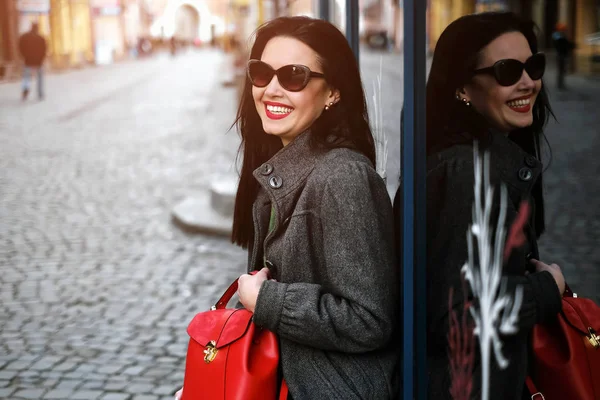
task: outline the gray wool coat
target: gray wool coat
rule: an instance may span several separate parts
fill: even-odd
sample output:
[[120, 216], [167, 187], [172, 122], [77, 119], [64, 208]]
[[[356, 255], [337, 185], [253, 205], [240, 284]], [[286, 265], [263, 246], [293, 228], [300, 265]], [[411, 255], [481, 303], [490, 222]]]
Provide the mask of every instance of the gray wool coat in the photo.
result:
[[[280, 340], [281, 368], [293, 399], [390, 399], [397, 391], [399, 356], [391, 340], [395, 327], [399, 305], [399, 279], [394, 246], [393, 210], [385, 185], [366, 157], [350, 149], [315, 151], [309, 145], [309, 131], [295, 139], [253, 173], [262, 187], [253, 206], [255, 236], [254, 243], [249, 249], [248, 271], [259, 269], [266, 263], [275, 279], [264, 282], [260, 290], [255, 309], [254, 322], [277, 334]], [[276, 221], [273, 233], [267, 234], [272, 204], [275, 209]]]

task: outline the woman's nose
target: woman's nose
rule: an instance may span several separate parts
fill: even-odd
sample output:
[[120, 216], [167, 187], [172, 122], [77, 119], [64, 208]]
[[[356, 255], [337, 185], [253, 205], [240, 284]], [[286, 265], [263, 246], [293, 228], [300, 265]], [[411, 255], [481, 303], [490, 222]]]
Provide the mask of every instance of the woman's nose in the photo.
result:
[[535, 81], [530, 77], [528, 73], [524, 70], [519, 84], [519, 86], [524, 88], [531, 89], [535, 87]]
[[275, 74], [267, 86], [265, 90], [265, 94], [270, 96], [274, 96], [276, 97], [281, 95], [283, 90], [278, 81], [278, 78]]

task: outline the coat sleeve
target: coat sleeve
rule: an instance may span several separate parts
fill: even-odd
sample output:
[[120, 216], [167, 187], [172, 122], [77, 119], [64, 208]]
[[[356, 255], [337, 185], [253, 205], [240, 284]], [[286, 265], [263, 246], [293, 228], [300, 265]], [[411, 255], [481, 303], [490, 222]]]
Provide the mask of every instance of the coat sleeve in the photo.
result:
[[398, 288], [399, 284], [395, 257], [392, 207], [384, 182], [367, 163], [355, 162], [340, 165], [328, 176], [323, 193], [320, 213], [324, 253], [324, 264], [327, 286], [311, 283], [282, 283], [271, 281], [264, 282], [259, 293], [255, 310], [255, 322], [287, 339], [319, 349], [355, 353], [371, 351], [386, 346], [392, 334], [398, 303]]
[[[427, 179], [427, 238], [428, 328], [430, 339], [437, 343], [437, 348], [445, 348], [449, 329], [449, 295], [451, 288], [454, 292], [451, 308], [460, 314], [464, 306], [461, 278], [461, 269], [468, 257], [467, 230], [472, 221], [472, 209], [474, 201], [473, 174], [472, 162], [464, 165], [446, 164], [430, 172]], [[520, 263], [503, 269], [508, 292], [514, 296], [517, 286], [523, 288], [523, 299], [518, 318], [518, 328], [520, 333], [528, 332], [536, 323], [544, 322], [556, 316], [562, 306], [559, 291], [552, 275], [548, 272], [534, 273], [524, 276], [524, 260], [517, 257], [510, 257], [508, 263]], [[509, 232], [509, 228], [518, 212], [508, 200], [505, 232]], [[496, 197], [490, 219], [493, 226], [499, 215], [499, 201]], [[507, 275], [506, 270], [523, 272], [517, 275]], [[472, 300], [472, 293], [468, 288], [467, 299]], [[499, 193], [499, 188], [495, 187], [495, 192]]]

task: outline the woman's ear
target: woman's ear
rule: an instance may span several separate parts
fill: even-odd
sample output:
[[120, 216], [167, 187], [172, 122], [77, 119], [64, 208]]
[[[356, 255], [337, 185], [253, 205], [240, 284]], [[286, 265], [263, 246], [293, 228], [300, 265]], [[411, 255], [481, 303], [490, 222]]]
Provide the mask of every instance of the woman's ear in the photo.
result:
[[456, 90], [455, 95], [457, 100], [459, 101], [470, 102], [471, 100], [467, 90], [465, 87], [463, 87], [461, 88]]
[[332, 103], [335, 104], [339, 102], [341, 98], [339, 90], [331, 88], [330, 91], [327, 101], [328, 103]]

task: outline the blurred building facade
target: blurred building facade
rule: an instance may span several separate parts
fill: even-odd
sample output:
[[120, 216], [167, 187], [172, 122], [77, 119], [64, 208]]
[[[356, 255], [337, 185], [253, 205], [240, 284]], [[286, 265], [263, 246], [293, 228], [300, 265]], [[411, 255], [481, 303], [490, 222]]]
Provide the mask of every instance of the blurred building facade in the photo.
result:
[[127, 42], [125, 26], [125, 14], [124, 9], [129, 3], [125, 0], [90, 0], [90, 4], [92, 19], [92, 31], [95, 60], [97, 64], [110, 64], [125, 57], [127, 53]]
[[428, 17], [428, 23], [429, 50], [433, 51], [438, 38], [447, 25], [458, 17], [474, 12], [497, 10], [510, 10], [533, 20], [540, 29], [540, 48], [552, 51], [552, 42], [551, 37], [557, 23], [565, 23], [568, 30], [568, 35], [576, 44], [574, 69], [579, 72], [593, 73], [598, 69], [589, 64], [595, 48], [588, 43], [587, 39], [590, 35], [600, 31], [600, 0], [429, 0]]
[[155, 18], [150, 28], [150, 35], [155, 38], [168, 39], [172, 37], [186, 42], [213, 43], [224, 35], [226, 31], [227, 20], [228, 16], [231, 24], [236, 4], [231, 0], [158, 0], [155, 4], [153, 13]]
[[150, 33], [150, 29], [153, 19], [153, 15], [151, 7], [151, 2], [146, 0], [142, 1], [138, 0], [125, 0], [123, 4], [123, 19], [125, 42], [126, 49], [131, 52], [136, 48], [141, 38], [147, 38]]
[[[219, 45], [229, 51], [234, 45], [248, 49], [250, 34], [262, 23], [279, 15], [305, 15], [317, 17], [321, 0], [0, 0], [0, 75], [19, 58], [16, 48], [18, 35], [28, 30], [34, 21], [40, 25], [40, 33], [48, 38], [51, 64], [57, 68], [71, 67], [89, 63], [108, 64], [132, 54], [140, 39], [150, 37], [165, 40], [175, 37], [183, 41]], [[463, 15], [486, 10], [511, 10], [534, 20], [541, 30], [541, 48], [552, 48], [551, 35], [557, 22], [566, 24], [569, 36], [577, 45], [576, 55], [585, 58], [593, 52], [593, 47], [586, 42], [588, 35], [600, 31], [600, 0], [427, 0], [427, 30], [428, 50], [432, 52], [441, 33], [449, 23]], [[374, 32], [385, 38], [386, 47], [403, 51], [403, 0], [359, 0], [360, 13], [359, 30], [363, 38]], [[346, 0], [327, 0], [330, 19], [340, 30], [345, 31]], [[586, 63], [578, 63], [580, 70]]]
[[112, 62], [127, 55], [127, 50], [136, 46], [139, 37], [149, 34], [152, 17], [150, 4], [156, 0], [0, 0], [0, 76], [7, 71], [8, 66], [20, 68], [20, 59], [17, 46], [19, 36], [29, 30], [33, 22], [38, 23], [40, 34], [48, 40], [48, 66], [55, 69], [62, 69], [96, 63], [100, 64]]
[[[65, 68], [84, 65], [93, 61], [94, 57], [92, 43], [90, 4], [86, 1], [62, 0], [50, 0], [49, 19], [49, 23], [46, 29], [41, 30], [42, 34], [47, 35], [49, 40], [50, 59], [51, 63], [54, 68]], [[41, 23], [46, 19], [40, 16], [40, 26], [46, 26]], [[25, 28], [24, 24], [20, 25]]]
[[0, 1], [0, 80], [12, 75], [18, 58], [17, 44], [18, 32], [18, 16], [15, 2], [9, 1]]

